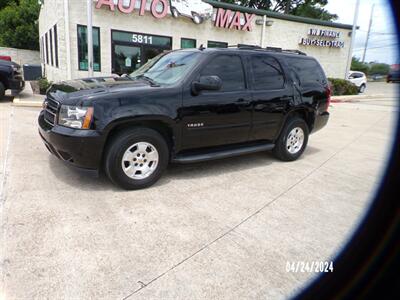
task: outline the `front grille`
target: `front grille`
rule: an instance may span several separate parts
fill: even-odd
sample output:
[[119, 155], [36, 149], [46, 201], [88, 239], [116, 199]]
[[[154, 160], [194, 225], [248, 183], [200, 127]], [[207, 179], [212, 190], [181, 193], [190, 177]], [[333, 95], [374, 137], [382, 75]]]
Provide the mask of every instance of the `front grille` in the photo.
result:
[[54, 126], [57, 120], [57, 115], [60, 104], [56, 101], [49, 98], [46, 98], [45, 101], [45, 106], [44, 120], [49, 124], [52, 126]]

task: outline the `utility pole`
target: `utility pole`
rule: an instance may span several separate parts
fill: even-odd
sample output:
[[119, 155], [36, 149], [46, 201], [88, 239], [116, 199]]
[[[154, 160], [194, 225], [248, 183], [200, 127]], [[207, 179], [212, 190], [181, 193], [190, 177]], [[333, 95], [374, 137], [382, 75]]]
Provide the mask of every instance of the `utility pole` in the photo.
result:
[[89, 77], [93, 77], [93, 36], [92, 15], [92, 0], [87, 0], [87, 35], [88, 55], [88, 75]]
[[368, 46], [368, 45], [370, 34], [373, 18], [374, 8], [375, 4], [372, 4], [371, 13], [370, 17], [368, 30], [366, 40], [364, 49], [363, 53], [362, 62], [364, 63], [365, 61], [366, 53]]
[[354, 44], [356, 35], [357, 25], [357, 24], [359, 9], [360, 0], [357, 0], [356, 3], [352, 29], [351, 36], [351, 43], [349, 49], [348, 55], [346, 68], [345, 73], [346, 71], [345, 76], [344, 78], [347, 79], [351, 64], [353, 51]]

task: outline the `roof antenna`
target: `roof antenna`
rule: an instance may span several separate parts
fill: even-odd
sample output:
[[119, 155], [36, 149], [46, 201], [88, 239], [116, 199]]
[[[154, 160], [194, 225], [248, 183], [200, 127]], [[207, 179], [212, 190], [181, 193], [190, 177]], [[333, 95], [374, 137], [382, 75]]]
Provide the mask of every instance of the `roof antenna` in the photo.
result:
[[206, 49], [203, 45], [202, 43], [199, 48], [199, 50], [203, 51], [204, 50]]

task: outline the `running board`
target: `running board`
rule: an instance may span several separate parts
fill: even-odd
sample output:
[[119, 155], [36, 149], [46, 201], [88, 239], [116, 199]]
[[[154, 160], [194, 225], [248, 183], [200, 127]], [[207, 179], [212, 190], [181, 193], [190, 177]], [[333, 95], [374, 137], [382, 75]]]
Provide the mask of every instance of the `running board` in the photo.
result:
[[267, 144], [263, 144], [248, 146], [243, 146], [239, 148], [235, 148], [226, 150], [220, 150], [209, 152], [198, 154], [179, 155], [172, 159], [172, 163], [186, 164], [206, 161], [227, 158], [247, 154], [255, 153], [258, 152], [271, 150], [274, 148], [274, 144], [269, 143]]

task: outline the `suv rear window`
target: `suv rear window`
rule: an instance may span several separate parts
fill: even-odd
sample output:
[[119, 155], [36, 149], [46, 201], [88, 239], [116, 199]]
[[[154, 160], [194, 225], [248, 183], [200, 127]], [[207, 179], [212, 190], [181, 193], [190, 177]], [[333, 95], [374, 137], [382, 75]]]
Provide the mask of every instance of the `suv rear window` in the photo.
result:
[[280, 65], [277, 60], [272, 57], [262, 55], [258, 56], [251, 56], [251, 62], [253, 73], [253, 89], [258, 90], [269, 90], [282, 89], [284, 85], [284, 79], [283, 72]]
[[326, 82], [326, 78], [324, 73], [317, 61], [313, 59], [295, 58], [289, 57], [291, 58], [287, 58], [287, 62], [291, 71], [295, 73], [293, 80], [297, 82], [300, 80], [300, 84], [314, 83], [317, 82], [322, 83]]
[[242, 62], [240, 57], [236, 55], [219, 55], [210, 61], [201, 73], [202, 76], [213, 75], [219, 76], [222, 81], [222, 87], [221, 91], [225, 92], [243, 90], [245, 89], [245, 80]]

